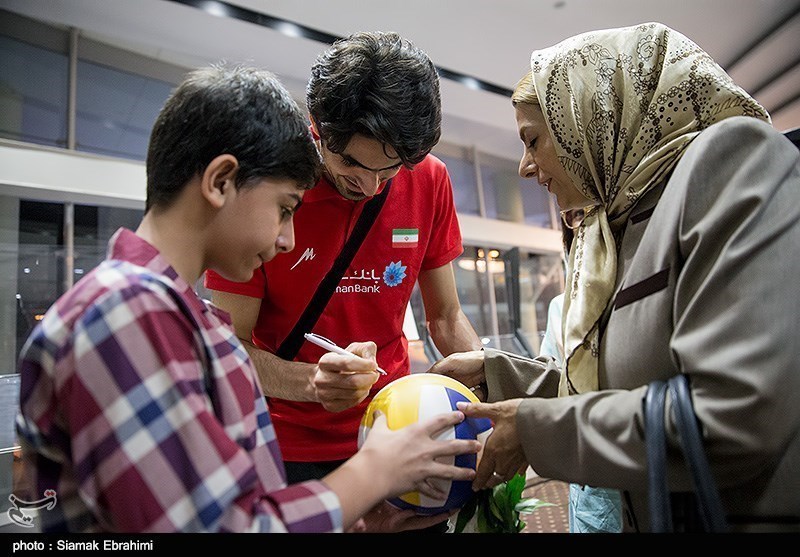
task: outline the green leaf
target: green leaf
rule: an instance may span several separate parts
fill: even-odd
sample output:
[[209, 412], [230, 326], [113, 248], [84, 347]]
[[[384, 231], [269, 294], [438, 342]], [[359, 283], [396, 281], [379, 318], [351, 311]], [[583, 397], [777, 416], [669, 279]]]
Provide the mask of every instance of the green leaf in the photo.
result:
[[460, 511], [455, 531], [462, 532], [470, 519], [474, 516], [477, 531], [483, 533], [517, 533], [524, 529], [525, 523], [520, 518], [521, 513], [530, 513], [543, 506], [554, 506], [553, 504], [534, 498], [523, 499], [522, 495], [526, 482], [525, 476], [517, 473], [513, 478], [492, 488], [479, 491], [476, 496], [468, 505], [474, 504], [474, 508], [466, 506]]
[[477, 495], [473, 497], [460, 509], [458, 514], [456, 524], [454, 529], [454, 533], [462, 533], [466, 525], [475, 514], [478, 504], [479, 497]]
[[485, 533], [494, 533], [494, 525], [490, 521], [489, 516], [492, 514], [488, 511], [486, 503], [480, 506], [480, 511], [477, 516], [477, 528], [478, 532]]
[[527, 479], [523, 475], [518, 473], [510, 480], [506, 482], [509, 495], [509, 501], [515, 505], [521, 500]]
[[504, 519], [503, 504], [503, 500], [505, 493], [502, 483], [492, 489], [488, 498], [489, 508], [493, 516], [500, 520]]
[[481, 498], [479, 504], [480, 516], [481, 520], [478, 523], [478, 528], [480, 532], [487, 533], [495, 533], [503, 531], [502, 517], [498, 514], [499, 510], [496, 508], [496, 504], [493, 497], [493, 493], [491, 489], [487, 489], [480, 492]]
[[548, 506], [556, 506], [555, 504], [543, 501], [539, 499], [535, 498], [528, 498], [520, 501], [515, 507], [515, 511], [519, 513], [525, 514], [529, 514], [533, 512], [537, 509], [541, 507]]
[[500, 515], [505, 531], [516, 531], [516, 525], [519, 519], [518, 514], [515, 510], [515, 506], [519, 501], [525, 485], [525, 478], [520, 474], [516, 474], [512, 479], [499, 485], [494, 488], [493, 493], [497, 509], [499, 510]]

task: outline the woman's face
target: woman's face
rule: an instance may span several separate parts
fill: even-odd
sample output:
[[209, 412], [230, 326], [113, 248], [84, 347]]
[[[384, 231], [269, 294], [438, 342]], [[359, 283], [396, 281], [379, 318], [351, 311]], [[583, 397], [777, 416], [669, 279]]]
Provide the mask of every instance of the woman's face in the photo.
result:
[[542, 112], [538, 105], [527, 103], [518, 103], [515, 108], [517, 124], [520, 138], [524, 145], [524, 149], [519, 168], [519, 173], [522, 178], [530, 179], [534, 178], [552, 194], [555, 195], [557, 204], [562, 211], [585, 208], [596, 203], [586, 197], [573, 183], [560, 163]]

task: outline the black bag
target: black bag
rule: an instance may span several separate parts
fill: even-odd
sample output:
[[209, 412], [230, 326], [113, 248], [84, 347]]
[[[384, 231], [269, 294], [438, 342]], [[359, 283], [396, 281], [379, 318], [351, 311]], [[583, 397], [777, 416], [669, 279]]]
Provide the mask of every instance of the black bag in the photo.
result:
[[[648, 469], [649, 503], [651, 532], [728, 532], [728, 524], [718, 491], [709, 467], [696, 417], [691, 400], [688, 378], [682, 374], [671, 378], [668, 382], [654, 381], [649, 384], [644, 402], [645, 435]], [[667, 447], [664, 416], [667, 390], [671, 395], [672, 409], [684, 458], [693, 478], [694, 492], [670, 492], [668, 484], [666, 458]]]

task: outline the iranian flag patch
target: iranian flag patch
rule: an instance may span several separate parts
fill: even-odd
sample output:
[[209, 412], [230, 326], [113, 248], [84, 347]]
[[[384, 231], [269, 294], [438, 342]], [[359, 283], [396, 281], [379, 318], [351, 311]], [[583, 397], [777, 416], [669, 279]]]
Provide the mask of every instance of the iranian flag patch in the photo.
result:
[[417, 247], [419, 238], [418, 229], [393, 229], [392, 236], [392, 247], [397, 248], [410, 248]]

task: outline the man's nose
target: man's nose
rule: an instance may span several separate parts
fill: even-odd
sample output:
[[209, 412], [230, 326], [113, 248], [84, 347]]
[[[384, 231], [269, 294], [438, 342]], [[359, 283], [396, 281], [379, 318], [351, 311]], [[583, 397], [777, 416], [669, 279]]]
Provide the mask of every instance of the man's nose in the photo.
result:
[[381, 178], [379, 172], [375, 172], [366, 170], [358, 177], [358, 185], [364, 195], [371, 197], [377, 193], [381, 182]]

